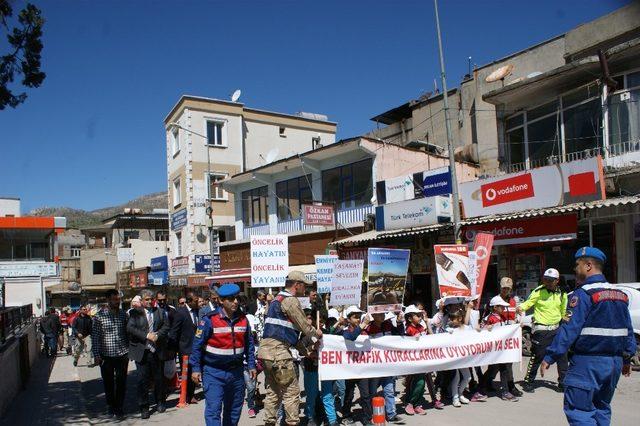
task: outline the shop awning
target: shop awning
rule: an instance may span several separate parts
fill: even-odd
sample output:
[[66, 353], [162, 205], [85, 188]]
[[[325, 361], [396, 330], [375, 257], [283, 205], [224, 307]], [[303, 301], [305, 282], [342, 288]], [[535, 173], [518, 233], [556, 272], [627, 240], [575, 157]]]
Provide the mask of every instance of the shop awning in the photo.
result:
[[251, 276], [251, 272], [250, 268], [240, 268], [238, 269], [231, 269], [223, 270], [213, 275], [205, 277], [205, 281], [209, 284], [221, 284], [231, 282], [250, 282]]
[[450, 224], [434, 224], [421, 227], [408, 228], [386, 231], [368, 231], [361, 234], [351, 236], [341, 240], [330, 242], [329, 245], [338, 245], [383, 239], [388, 238], [393, 238], [411, 235], [425, 234], [443, 229], [452, 225]]
[[565, 213], [585, 211], [622, 205], [636, 204], [640, 202], [640, 196], [626, 196], [594, 201], [583, 203], [575, 203], [562, 206], [547, 208], [527, 210], [521, 212], [506, 214], [485, 216], [476, 218], [468, 219], [461, 222], [461, 226], [501, 221], [534, 217], [540, 216], [561, 214]]

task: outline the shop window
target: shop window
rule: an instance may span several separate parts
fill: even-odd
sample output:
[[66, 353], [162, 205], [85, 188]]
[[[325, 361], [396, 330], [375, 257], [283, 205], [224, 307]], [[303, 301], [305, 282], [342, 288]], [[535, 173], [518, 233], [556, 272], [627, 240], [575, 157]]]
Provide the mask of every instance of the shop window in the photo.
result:
[[246, 226], [252, 226], [266, 224], [268, 223], [268, 187], [266, 186], [265, 186], [242, 192], [242, 198], [243, 224]]
[[276, 183], [276, 191], [278, 202], [278, 207], [277, 212], [278, 216], [278, 220], [289, 220], [299, 218], [302, 207], [302, 204], [313, 202], [313, 197], [311, 188], [312, 176], [309, 174], [304, 176], [299, 177]]
[[358, 162], [323, 171], [322, 174], [322, 186], [323, 200], [326, 201], [336, 202], [339, 209], [347, 209], [369, 204], [373, 194], [372, 173], [372, 159], [367, 159]]
[[92, 263], [92, 267], [93, 275], [104, 275], [105, 273], [105, 261], [93, 261]]
[[45, 242], [40, 242], [36, 243], [30, 243], [30, 259], [35, 260], [47, 260], [49, 257], [49, 245]]
[[155, 232], [155, 241], [169, 241], [169, 231], [166, 229], [156, 229]]

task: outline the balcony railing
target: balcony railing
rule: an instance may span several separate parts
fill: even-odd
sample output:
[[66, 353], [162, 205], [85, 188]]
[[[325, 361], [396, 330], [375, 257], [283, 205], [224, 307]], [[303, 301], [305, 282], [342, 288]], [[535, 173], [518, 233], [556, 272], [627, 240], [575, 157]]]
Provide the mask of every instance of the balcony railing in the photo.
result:
[[375, 209], [371, 204], [362, 206], [346, 209], [339, 210], [337, 215], [339, 223], [344, 226], [361, 222], [365, 220], [368, 214], [373, 214]]
[[33, 314], [32, 305], [28, 304], [23, 306], [0, 309], [0, 345], [4, 344], [8, 339], [16, 335], [17, 332], [24, 326], [28, 324], [32, 321]]
[[514, 173], [555, 164], [592, 158], [601, 155], [604, 159], [604, 166], [607, 171], [611, 171], [615, 169], [640, 165], [640, 140], [624, 142], [603, 147], [596, 147], [575, 152], [568, 153], [564, 155], [555, 155], [540, 159], [532, 160], [528, 162], [510, 164], [505, 163], [500, 166], [500, 171], [504, 173]]
[[261, 225], [256, 225], [248, 227], [243, 227], [243, 238], [246, 239], [250, 238], [253, 235], [269, 235], [270, 233], [270, 228], [268, 224], [259, 224]]

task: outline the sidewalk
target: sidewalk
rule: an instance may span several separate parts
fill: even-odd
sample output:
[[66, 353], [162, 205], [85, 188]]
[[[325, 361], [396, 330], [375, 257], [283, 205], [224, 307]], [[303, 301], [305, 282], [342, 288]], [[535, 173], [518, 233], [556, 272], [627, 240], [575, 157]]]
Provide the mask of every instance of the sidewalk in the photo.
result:
[[7, 411], [5, 417], [0, 420], [0, 425], [9, 425], [13, 426], [24, 425], [91, 425], [84, 408], [81, 396], [81, 384], [76, 370], [72, 364], [71, 357], [64, 355], [60, 351], [61, 357], [56, 359], [39, 358], [33, 365], [31, 375], [26, 388], [17, 395]]

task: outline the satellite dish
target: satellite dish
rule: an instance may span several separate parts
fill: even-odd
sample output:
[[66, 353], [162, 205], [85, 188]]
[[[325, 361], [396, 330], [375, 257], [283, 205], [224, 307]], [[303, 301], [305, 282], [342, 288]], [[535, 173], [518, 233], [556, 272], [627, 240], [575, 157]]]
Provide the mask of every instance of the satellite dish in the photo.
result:
[[488, 83], [494, 82], [500, 80], [504, 80], [504, 78], [511, 74], [514, 68], [515, 67], [511, 64], [507, 64], [507, 65], [501, 67], [496, 70], [486, 77], [485, 81]]
[[274, 161], [278, 154], [278, 150], [277, 148], [273, 148], [268, 152], [264, 158], [265, 160], [265, 164], [269, 164]]
[[206, 236], [202, 231], [202, 227], [201, 229], [200, 227], [199, 232], [196, 237], [198, 241], [198, 242], [202, 243], [206, 242], [207, 237]]
[[69, 285], [69, 290], [73, 291], [75, 292], [80, 291], [81, 287], [79, 283], [77, 282], [71, 282]]
[[241, 91], [240, 89], [236, 89], [231, 96], [231, 101], [233, 102], [237, 102], [241, 95]]

